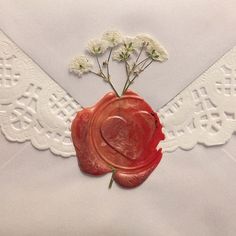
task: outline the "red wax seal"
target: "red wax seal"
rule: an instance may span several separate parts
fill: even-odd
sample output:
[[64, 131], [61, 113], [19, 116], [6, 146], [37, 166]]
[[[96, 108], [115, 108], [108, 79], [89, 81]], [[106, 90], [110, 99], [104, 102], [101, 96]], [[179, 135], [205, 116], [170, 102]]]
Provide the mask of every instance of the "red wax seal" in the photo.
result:
[[72, 138], [76, 150], [79, 166], [83, 172], [94, 175], [101, 175], [109, 172], [113, 172], [113, 178], [120, 186], [131, 188], [139, 185], [145, 181], [161, 160], [162, 154], [161, 149], [157, 150], [156, 148], [159, 142], [165, 138], [162, 132], [162, 126], [157, 115], [145, 101], [135, 93], [129, 91], [121, 97], [117, 97], [114, 93], [109, 93], [102, 98], [96, 105], [90, 108], [86, 108], [79, 112], [72, 123]]

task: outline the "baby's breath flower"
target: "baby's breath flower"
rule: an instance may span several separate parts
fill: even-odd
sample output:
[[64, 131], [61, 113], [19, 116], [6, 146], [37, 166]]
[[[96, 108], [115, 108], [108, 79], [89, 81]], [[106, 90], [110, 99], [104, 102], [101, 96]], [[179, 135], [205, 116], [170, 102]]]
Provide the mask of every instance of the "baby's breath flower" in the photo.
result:
[[152, 60], [162, 62], [168, 59], [168, 54], [165, 48], [163, 47], [159, 44], [155, 43], [154, 45], [148, 45], [146, 51], [147, 54]]
[[132, 53], [133, 52], [138, 48], [139, 48], [139, 44], [137, 40], [135, 39], [137, 38], [131, 37], [127, 36], [129, 37], [125, 37], [123, 40], [123, 44], [126, 50]]
[[146, 52], [149, 57], [153, 60], [157, 61], [162, 62], [168, 59], [168, 54], [164, 47], [156, 40], [149, 35], [147, 34], [139, 34], [141, 35], [137, 35], [136, 38], [140, 45], [140, 46], [144, 46]]
[[108, 42], [108, 46], [110, 47], [114, 47], [120, 44], [121, 43], [123, 38], [121, 33], [118, 31], [108, 31], [104, 33], [102, 37], [102, 39]]
[[73, 59], [71, 63], [69, 65], [69, 71], [74, 73], [78, 75], [79, 77], [83, 76], [81, 75], [88, 72], [92, 69], [92, 62], [90, 61], [89, 60], [85, 55], [81, 55]]
[[156, 41], [151, 36], [147, 34], [140, 34], [136, 36], [136, 42], [139, 46], [140, 47], [145, 46], [146, 48], [146, 46], [155, 44]]
[[[147, 34], [140, 34], [135, 37], [124, 36], [118, 31], [108, 31], [103, 34], [101, 39], [94, 39], [89, 42], [87, 46], [87, 49], [90, 54], [95, 57], [98, 68], [98, 72], [92, 70], [92, 63], [85, 55], [81, 55], [77, 57], [70, 63], [69, 67], [69, 71], [75, 73], [80, 77], [85, 73], [90, 72], [106, 81], [111, 87], [116, 95], [120, 97], [112, 83], [110, 72], [109, 63], [111, 58], [119, 62], [124, 62], [125, 66], [126, 74], [126, 81], [124, 86], [122, 92], [121, 96], [125, 94], [127, 90], [137, 77], [148, 67], [155, 61], [162, 62], [168, 59], [168, 54], [164, 47], [156, 40]], [[100, 57], [97, 57], [105, 53], [107, 49], [109, 49], [108, 58]]]
[[88, 51], [93, 55], [99, 55], [104, 53], [108, 47], [108, 45], [107, 41], [98, 39], [92, 39], [94, 40], [90, 40], [87, 47]]
[[115, 51], [114, 52], [112, 58], [112, 59], [120, 62], [123, 61], [127, 61], [130, 56], [130, 52], [129, 51], [128, 52], [126, 48], [122, 46], [122, 47], [119, 48]]

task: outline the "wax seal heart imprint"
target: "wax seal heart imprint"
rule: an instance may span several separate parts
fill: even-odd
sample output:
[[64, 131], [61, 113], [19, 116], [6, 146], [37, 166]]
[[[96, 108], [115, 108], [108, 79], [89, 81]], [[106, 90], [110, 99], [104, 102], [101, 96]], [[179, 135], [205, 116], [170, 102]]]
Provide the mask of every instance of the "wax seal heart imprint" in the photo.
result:
[[145, 180], [155, 168], [161, 160], [162, 154], [161, 150], [156, 149], [159, 142], [165, 138], [162, 132], [162, 127], [157, 115], [143, 99], [133, 92], [129, 91], [119, 99], [114, 93], [109, 93], [102, 98], [94, 107], [86, 108], [78, 113], [72, 125], [72, 135], [77, 155], [79, 166], [82, 171], [94, 175], [100, 175], [114, 171], [113, 178], [120, 185], [126, 187], [134, 187], [144, 182]]
[[149, 113], [142, 111], [138, 111], [133, 113], [131, 112], [126, 114], [127, 108], [123, 115], [120, 109], [119, 115], [113, 116], [108, 117], [102, 124], [101, 129], [101, 133], [104, 139], [107, 143], [109, 145], [117, 151], [126, 157], [132, 160], [138, 159], [144, 151], [153, 135], [156, 128], [155, 123], [155, 117]]

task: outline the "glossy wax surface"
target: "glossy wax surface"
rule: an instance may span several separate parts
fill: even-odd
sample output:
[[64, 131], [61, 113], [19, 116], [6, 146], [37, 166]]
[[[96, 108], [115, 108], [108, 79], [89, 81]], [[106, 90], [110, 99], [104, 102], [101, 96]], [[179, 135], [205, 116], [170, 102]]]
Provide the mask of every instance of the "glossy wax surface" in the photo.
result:
[[142, 183], [159, 163], [162, 156], [161, 150], [157, 150], [156, 147], [160, 141], [165, 138], [162, 132], [162, 127], [156, 113], [151, 108], [144, 100], [135, 93], [128, 91], [125, 95], [119, 98], [113, 93], [108, 93], [94, 106], [90, 108], [86, 108], [77, 114], [72, 126], [72, 137], [76, 149], [79, 165], [82, 171], [95, 175], [100, 175], [115, 170], [114, 178], [116, 182], [125, 187], [134, 187]]

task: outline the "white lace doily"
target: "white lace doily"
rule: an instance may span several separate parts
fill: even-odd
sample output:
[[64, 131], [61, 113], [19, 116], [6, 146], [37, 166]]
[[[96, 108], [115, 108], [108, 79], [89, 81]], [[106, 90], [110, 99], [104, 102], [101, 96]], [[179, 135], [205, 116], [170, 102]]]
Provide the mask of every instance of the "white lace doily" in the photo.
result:
[[[55, 154], [66, 157], [75, 155], [74, 149], [71, 138], [70, 125], [77, 111], [81, 110], [81, 106], [57, 84], [10, 40], [0, 30], [0, 122], [1, 130], [8, 140], [22, 142], [29, 140], [37, 149], [49, 149]], [[160, 145], [166, 153], [176, 150], [178, 147], [184, 149], [191, 149], [198, 143], [210, 146], [223, 144], [229, 140], [231, 136], [236, 130], [236, 46], [186, 88], [158, 112], [164, 127], [163, 130], [167, 138]]]
[[231, 137], [231, 136], [236, 130], [236, 47], [234, 47], [204, 73], [178, 95], [158, 112], [164, 127], [163, 130], [167, 138], [161, 144], [163, 151], [171, 152], [178, 148], [186, 149], [191, 149], [198, 143], [208, 146], [218, 145], [226, 143]]
[[49, 149], [55, 154], [67, 157], [75, 154], [74, 148], [72, 143], [70, 131], [71, 122], [76, 112], [81, 109], [80, 105], [57, 84], [10, 40], [0, 30], [0, 124], [2, 132], [8, 140], [22, 142], [29, 140], [37, 149]]

